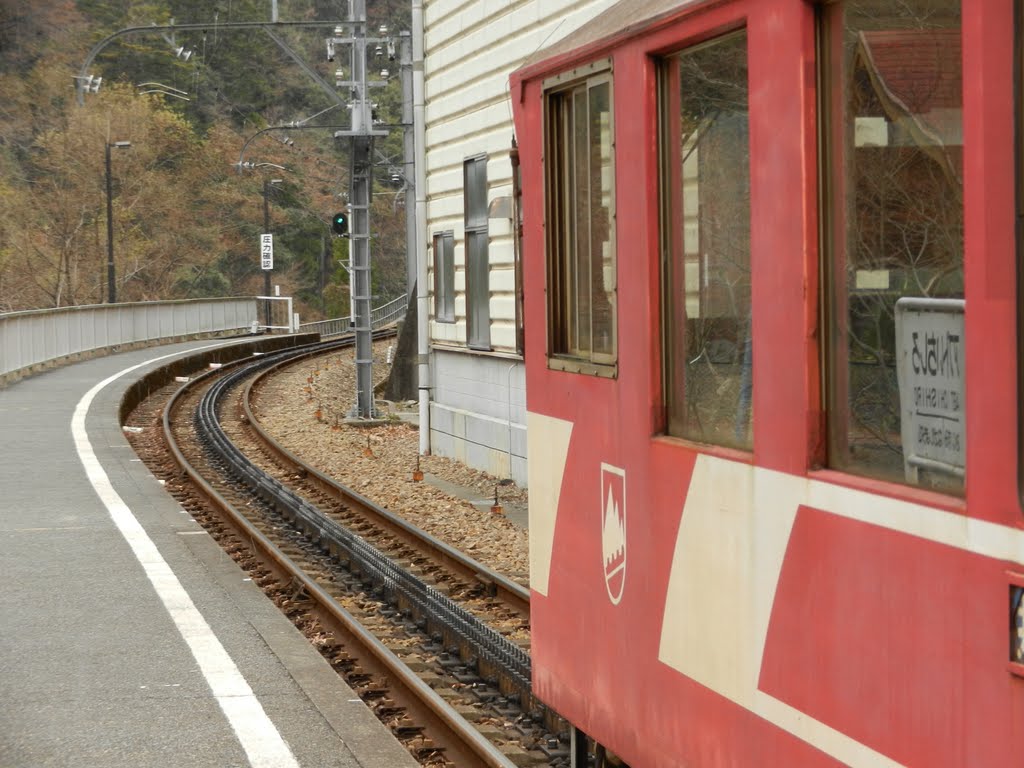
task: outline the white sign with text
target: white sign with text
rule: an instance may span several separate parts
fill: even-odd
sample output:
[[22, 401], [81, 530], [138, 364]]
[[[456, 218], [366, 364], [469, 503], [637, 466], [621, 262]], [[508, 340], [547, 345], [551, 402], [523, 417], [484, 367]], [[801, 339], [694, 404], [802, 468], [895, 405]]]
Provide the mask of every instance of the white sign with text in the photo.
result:
[[266, 270], [273, 270], [273, 234], [261, 234], [260, 239], [261, 269]]
[[934, 299], [905, 297], [898, 300], [896, 306], [896, 340], [897, 374], [901, 411], [901, 432], [905, 467], [908, 480], [916, 480], [917, 469], [924, 468], [962, 476], [965, 468], [964, 337], [964, 299]]

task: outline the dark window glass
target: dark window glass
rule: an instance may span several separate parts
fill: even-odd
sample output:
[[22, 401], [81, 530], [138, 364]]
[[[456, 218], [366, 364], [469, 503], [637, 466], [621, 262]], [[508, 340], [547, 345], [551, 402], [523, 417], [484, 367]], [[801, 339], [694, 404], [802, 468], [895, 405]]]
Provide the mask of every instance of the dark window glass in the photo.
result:
[[605, 73], [547, 94], [547, 190], [550, 350], [551, 356], [605, 366], [616, 363], [616, 264], [614, 238], [613, 127], [610, 77]]
[[824, 169], [826, 194], [829, 370], [826, 377], [830, 465], [848, 471], [955, 492], [962, 488], [964, 460], [963, 361], [963, 164], [960, 2], [953, 0], [905, 0], [899, 3], [849, 0], [825, 6], [822, 84], [826, 96]]
[[476, 349], [490, 349], [490, 301], [489, 286], [487, 157], [479, 156], [464, 162], [465, 226], [467, 329], [467, 344]]
[[452, 232], [435, 233], [433, 238], [434, 260], [434, 279], [435, 317], [437, 321], [450, 323], [455, 321], [454, 296], [454, 237]]
[[748, 449], [752, 447], [752, 385], [750, 239], [750, 172], [746, 32], [739, 32], [687, 49], [668, 59], [662, 69], [661, 127], [663, 244], [665, 249], [666, 395], [669, 433], [700, 441]]

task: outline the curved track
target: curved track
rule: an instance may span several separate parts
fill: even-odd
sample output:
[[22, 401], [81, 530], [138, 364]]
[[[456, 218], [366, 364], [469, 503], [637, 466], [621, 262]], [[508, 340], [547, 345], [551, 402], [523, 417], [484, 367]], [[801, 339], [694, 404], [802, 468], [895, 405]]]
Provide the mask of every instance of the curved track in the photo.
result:
[[[164, 411], [164, 432], [178, 463], [204, 497], [221, 509], [240, 539], [255, 549], [279, 582], [288, 585], [291, 602], [315, 612], [326, 627], [326, 649], [341, 656], [341, 665], [357, 668], [356, 678], [369, 686], [372, 697], [383, 701], [384, 714], [396, 719], [393, 728], [427, 764], [512, 766], [507, 755], [525, 754], [528, 761], [560, 765], [566, 750], [548, 730], [561, 730], [561, 721], [537, 703], [530, 692], [529, 654], [480, 618], [498, 613], [522, 618], [528, 615], [528, 591], [342, 486], [281, 448], [256, 422], [249, 403], [256, 375], [270, 375], [298, 353], [291, 351], [208, 372], [178, 391]], [[249, 458], [228, 436], [221, 422], [230, 417], [249, 427], [277, 467]], [[459, 713], [476, 704], [486, 705], [498, 718], [513, 721], [515, 736], [485, 726], [486, 738]], [[376, 617], [357, 619], [343, 603], [346, 588], [365, 598], [367, 589], [379, 603]], [[374, 635], [393, 638], [395, 630], [380, 627], [381, 618], [392, 620], [420, 640], [400, 639], [401, 654], [413, 659], [408, 665]], [[307, 356], [335, 350], [339, 343], [315, 345], [297, 354]], [[469, 702], [447, 703], [445, 685], [469, 696]], [[182, 445], [197, 438], [207, 446], [200, 451]], [[244, 390], [241, 406], [233, 406], [232, 393]], [[437, 683], [438, 672], [450, 675], [456, 683]], [[425, 678], [412, 673], [410, 666], [428, 669]], [[386, 553], [369, 542], [370, 538], [385, 542]], [[255, 506], [246, 488], [252, 488], [261, 503]], [[191, 423], [179, 415], [195, 408]]]

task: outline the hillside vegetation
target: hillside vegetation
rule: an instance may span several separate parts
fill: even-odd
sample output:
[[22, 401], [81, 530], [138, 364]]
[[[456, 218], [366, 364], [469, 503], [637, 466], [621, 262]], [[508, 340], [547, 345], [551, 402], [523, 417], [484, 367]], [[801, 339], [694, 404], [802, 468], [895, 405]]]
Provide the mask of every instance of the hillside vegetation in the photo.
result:
[[[273, 164], [239, 171], [244, 143], [264, 127], [308, 120], [303, 126], [348, 125], [348, 114], [261, 29], [238, 31], [223, 28], [229, 22], [270, 20], [272, 0], [185, 1], [0, 0], [0, 271], [0, 312], [103, 302], [107, 294], [107, 234], [105, 152], [107, 142], [130, 142], [132, 147], [110, 151], [118, 302], [262, 293], [258, 240], [263, 228], [265, 179], [282, 180], [269, 194], [271, 229], [275, 235], [275, 281], [283, 294], [297, 296], [303, 317], [347, 315], [347, 240], [329, 235], [330, 216], [344, 207], [348, 188], [348, 146], [328, 128], [265, 132], [245, 147], [244, 161]], [[380, 119], [390, 127], [390, 136], [377, 142], [372, 247], [375, 305], [405, 292], [405, 192], [388, 171], [403, 159], [398, 62], [387, 61], [386, 53], [368, 70], [390, 69], [389, 87], [374, 93]], [[333, 88], [335, 64], [327, 62], [325, 40], [331, 29], [279, 27], [273, 31]], [[89, 73], [103, 78], [101, 88], [77, 104], [74, 80], [93, 45], [122, 28], [169, 24], [208, 23], [198, 32], [145, 31], [119, 37], [102, 49]], [[346, 0], [278, 0], [280, 21], [345, 20], [349, 14]], [[384, 22], [392, 35], [408, 27], [409, 3], [401, 0], [367, 0], [371, 34]], [[193, 51], [187, 59], [174, 53], [177, 47]]]

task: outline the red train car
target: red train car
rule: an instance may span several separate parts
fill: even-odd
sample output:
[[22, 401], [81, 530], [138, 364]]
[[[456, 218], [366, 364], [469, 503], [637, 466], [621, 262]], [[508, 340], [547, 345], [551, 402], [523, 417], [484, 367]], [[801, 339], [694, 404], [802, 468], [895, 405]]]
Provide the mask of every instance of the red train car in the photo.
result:
[[1024, 736], [1021, 306], [1021, 4], [1010, 0], [625, 0], [523, 66], [510, 80], [521, 175], [527, 373], [534, 686], [538, 696], [631, 766], [1019, 766]]

